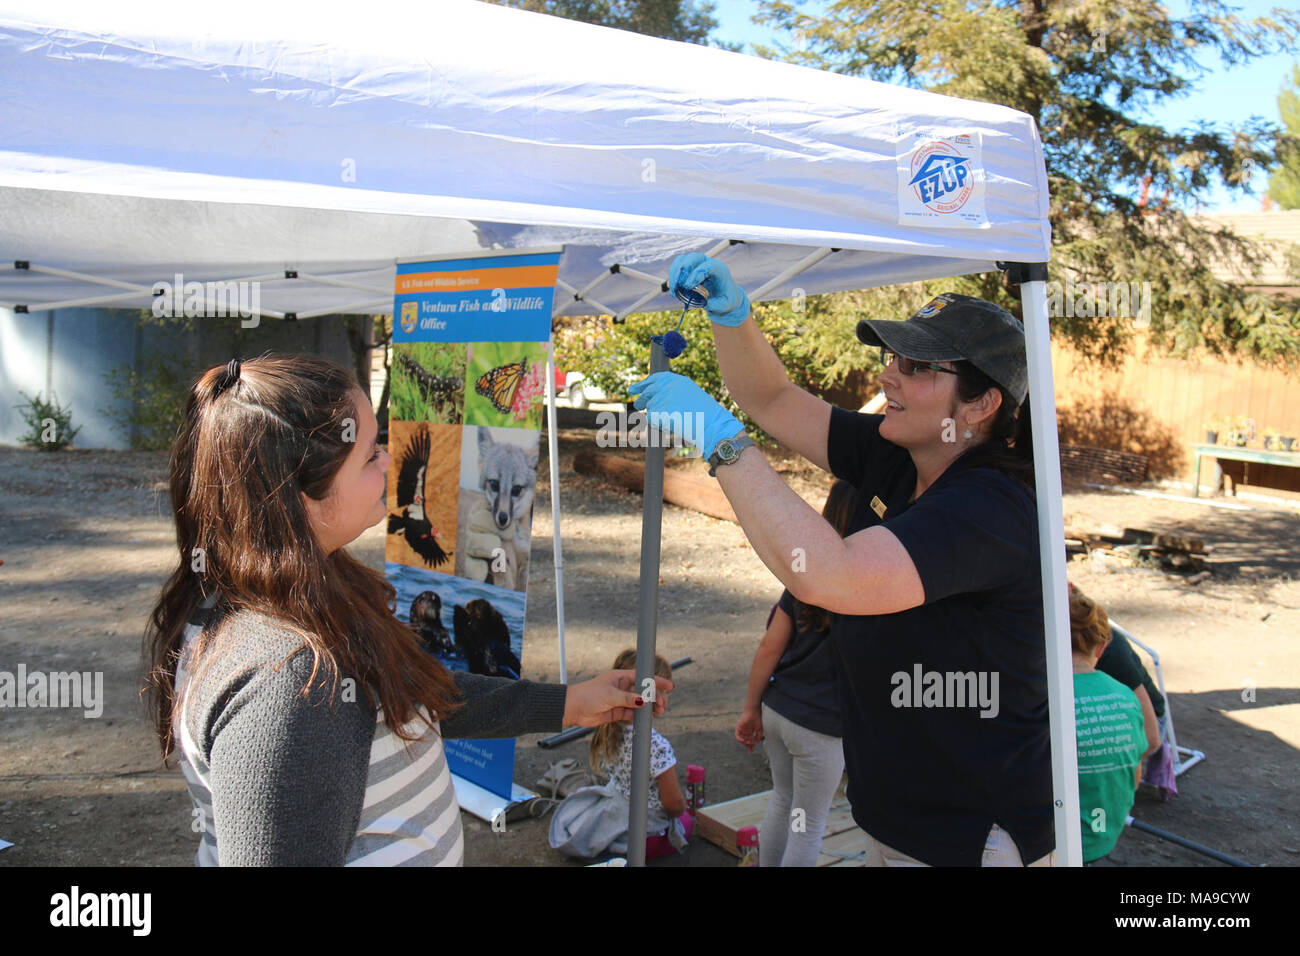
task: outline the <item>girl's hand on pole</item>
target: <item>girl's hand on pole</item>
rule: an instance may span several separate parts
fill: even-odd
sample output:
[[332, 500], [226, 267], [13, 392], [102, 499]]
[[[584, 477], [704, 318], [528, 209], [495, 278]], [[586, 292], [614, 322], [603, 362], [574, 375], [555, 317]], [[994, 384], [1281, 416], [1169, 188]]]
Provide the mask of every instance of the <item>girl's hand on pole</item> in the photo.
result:
[[725, 326], [739, 326], [750, 314], [750, 304], [745, 292], [733, 279], [727, 266], [723, 263], [699, 253], [689, 253], [677, 257], [670, 266], [669, 279], [670, 289], [692, 289], [702, 285], [708, 292], [707, 312], [712, 322]]
[[761, 712], [746, 710], [736, 726], [735, 735], [737, 741], [748, 748], [752, 754], [754, 746], [763, 740], [763, 732]]
[[653, 702], [646, 699], [647, 688], [637, 688], [634, 670], [613, 670], [585, 682], [568, 685], [563, 722], [566, 726], [594, 727], [607, 723], [631, 720], [638, 709], [649, 704], [653, 706], [653, 714], [658, 717], [664, 713], [668, 693], [674, 686], [671, 681], [658, 677], [654, 678]]

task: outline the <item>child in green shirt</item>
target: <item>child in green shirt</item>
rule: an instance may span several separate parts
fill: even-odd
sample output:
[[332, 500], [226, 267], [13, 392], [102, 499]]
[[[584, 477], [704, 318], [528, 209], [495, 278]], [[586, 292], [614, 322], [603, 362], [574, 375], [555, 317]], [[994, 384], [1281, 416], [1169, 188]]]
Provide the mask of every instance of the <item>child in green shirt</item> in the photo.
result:
[[1141, 772], [1141, 761], [1147, 742], [1142, 710], [1134, 692], [1118, 681], [1096, 669], [1096, 663], [1110, 641], [1111, 634], [1106, 611], [1072, 587], [1070, 608], [1083, 858], [1088, 863], [1110, 854], [1117, 842], [1133, 803]]

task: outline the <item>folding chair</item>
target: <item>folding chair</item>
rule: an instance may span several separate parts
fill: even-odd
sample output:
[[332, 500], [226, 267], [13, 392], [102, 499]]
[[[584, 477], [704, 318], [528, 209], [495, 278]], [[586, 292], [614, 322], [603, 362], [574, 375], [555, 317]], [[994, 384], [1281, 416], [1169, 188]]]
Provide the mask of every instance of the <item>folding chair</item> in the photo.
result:
[[1162, 736], [1163, 742], [1169, 746], [1174, 758], [1174, 771], [1176, 777], [1206, 758], [1204, 752], [1179, 746], [1176, 738], [1172, 713], [1172, 705], [1165, 687], [1158, 655], [1153, 649], [1141, 642], [1111, 618], [1110, 623], [1113, 630], [1147, 653], [1154, 663], [1156, 679], [1161, 693], [1165, 700], [1165, 724]]

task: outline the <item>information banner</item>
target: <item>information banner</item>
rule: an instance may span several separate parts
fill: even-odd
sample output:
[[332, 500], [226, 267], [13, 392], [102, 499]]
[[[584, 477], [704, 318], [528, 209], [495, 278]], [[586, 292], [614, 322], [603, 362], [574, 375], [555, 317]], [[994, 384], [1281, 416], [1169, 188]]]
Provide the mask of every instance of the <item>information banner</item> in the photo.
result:
[[[395, 287], [393, 352], [388, 412], [388, 449], [394, 461], [389, 473], [386, 571], [397, 593], [397, 614], [450, 670], [516, 679], [520, 678], [531, 526], [545, 388], [546, 353], [561, 248], [476, 253], [398, 263]], [[513, 779], [514, 739], [444, 741], [450, 771], [506, 799], [510, 797]]]

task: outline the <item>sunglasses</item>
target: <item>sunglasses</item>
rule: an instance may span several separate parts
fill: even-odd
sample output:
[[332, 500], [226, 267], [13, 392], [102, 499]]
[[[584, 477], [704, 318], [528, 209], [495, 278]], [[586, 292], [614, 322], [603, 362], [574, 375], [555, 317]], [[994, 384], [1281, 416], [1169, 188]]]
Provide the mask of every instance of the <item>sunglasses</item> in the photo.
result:
[[944, 368], [933, 362], [920, 362], [897, 354], [886, 348], [881, 348], [881, 357], [882, 365], [887, 369], [896, 358], [898, 365], [898, 369], [901, 374], [908, 377], [915, 375], [919, 370], [924, 369], [956, 375], [960, 374], [954, 370]]

